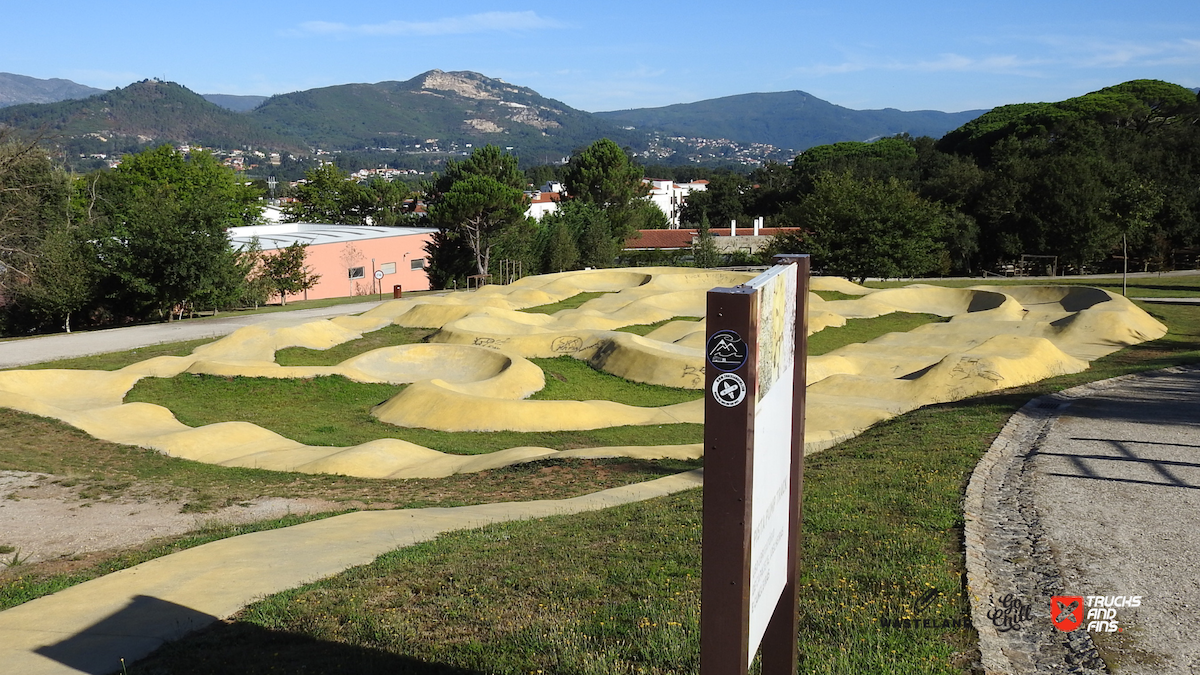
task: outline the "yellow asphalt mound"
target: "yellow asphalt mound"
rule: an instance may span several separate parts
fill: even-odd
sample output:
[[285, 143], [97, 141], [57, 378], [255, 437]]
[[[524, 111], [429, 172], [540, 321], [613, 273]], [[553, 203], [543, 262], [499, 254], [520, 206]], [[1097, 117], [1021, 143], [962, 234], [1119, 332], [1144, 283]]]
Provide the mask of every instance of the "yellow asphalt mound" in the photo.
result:
[[[642, 268], [575, 272], [524, 278], [510, 285], [391, 301], [359, 316], [310, 321], [278, 319], [239, 330], [186, 356], [149, 359], [114, 372], [54, 370], [0, 372], [0, 405], [62, 420], [99, 438], [155, 449], [169, 455], [224, 465], [392, 478], [439, 477], [550, 457], [699, 457], [701, 445], [618, 447], [559, 451], [538, 447], [519, 447], [477, 456], [448, 455], [400, 440], [382, 439], [347, 448], [306, 446], [251, 424], [234, 421], [191, 429], [159, 405], [123, 402], [124, 395], [141, 377], [170, 377], [186, 372], [230, 376], [301, 378], [337, 374], [356, 381], [410, 385], [371, 413], [394, 425], [453, 431], [557, 431], [704, 421], [702, 400], [651, 409], [609, 402], [526, 400], [544, 386], [543, 372], [526, 359], [567, 355], [625, 379], [691, 389], [702, 389], [705, 294], [712, 287], [740, 285], [754, 277], [749, 273], [669, 268]], [[898, 311], [934, 314], [946, 320], [809, 358], [806, 444], [810, 452], [827, 447], [904, 411], [1086, 369], [1087, 362], [1125, 346], [1161, 337], [1167, 329], [1126, 299], [1098, 289], [1054, 286], [947, 288], [919, 284], [897, 289], [868, 289], [842, 279], [814, 277], [812, 291], [832, 291], [855, 299], [828, 300], [810, 293], [809, 331], [834, 330], [848, 319], [875, 317]], [[329, 367], [284, 367], [274, 362], [276, 351], [290, 346], [324, 350], [391, 324], [439, 329], [426, 344], [380, 348]], [[585, 293], [605, 293], [576, 308], [548, 315], [519, 311]], [[661, 323], [644, 337], [616, 329]]]

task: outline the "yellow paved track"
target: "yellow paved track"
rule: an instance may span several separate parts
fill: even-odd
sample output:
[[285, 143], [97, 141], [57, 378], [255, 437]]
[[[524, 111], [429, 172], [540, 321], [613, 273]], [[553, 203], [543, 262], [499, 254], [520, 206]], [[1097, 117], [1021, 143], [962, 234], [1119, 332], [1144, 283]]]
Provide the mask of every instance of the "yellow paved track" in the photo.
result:
[[[543, 374], [526, 358], [568, 355], [629, 380], [694, 389], [703, 387], [704, 321], [670, 321], [644, 337], [614, 330], [683, 317], [703, 317], [707, 290], [747, 282], [753, 274], [670, 268], [639, 268], [575, 272], [526, 278], [508, 286], [389, 302], [360, 316], [301, 321], [282, 319], [241, 329], [186, 356], [154, 358], [113, 372], [42, 370], [0, 372], [0, 405], [62, 420], [99, 438], [156, 449], [165, 454], [223, 465], [394, 478], [439, 477], [553, 456], [697, 457], [703, 450], [696, 445], [595, 448], [559, 452], [541, 447], [519, 447], [479, 456], [448, 455], [400, 440], [384, 439], [344, 448], [307, 446], [248, 423], [233, 421], [196, 428], [184, 426], [166, 408], [144, 403], [123, 404], [123, 397], [141, 377], [171, 377], [183, 372], [285, 378], [338, 374], [362, 382], [410, 383], [401, 393], [372, 411], [384, 423], [449, 431], [551, 431], [703, 421], [702, 400], [652, 409], [601, 401], [531, 401], [526, 398], [544, 386]], [[956, 289], [919, 285], [889, 290], [869, 290], [841, 279], [813, 278], [813, 290], [835, 290], [858, 299], [829, 301], [810, 295], [810, 331], [837, 328], [849, 318], [868, 318], [899, 311], [935, 314], [950, 319], [809, 359], [806, 447], [811, 451], [828, 447], [878, 422], [914, 408], [1084, 370], [1090, 360], [1132, 344], [1161, 337], [1167, 329], [1124, 298], [1093, 288], [1041, 286]], [[378, 349], [329, 367], [284, 367], [273, 362], [276, 350], [296, 346], [324, 350], [390, 324], [439, 328], [428, 343]], [[568, 298], [582, 292], [606, 292], [578, 308], [547, 316], [518, 311]]]

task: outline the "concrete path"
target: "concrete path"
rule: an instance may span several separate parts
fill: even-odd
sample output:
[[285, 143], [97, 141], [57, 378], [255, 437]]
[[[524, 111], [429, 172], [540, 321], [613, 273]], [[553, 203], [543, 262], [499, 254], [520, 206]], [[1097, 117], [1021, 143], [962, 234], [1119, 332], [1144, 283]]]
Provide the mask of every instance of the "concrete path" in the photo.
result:
[[226, 539], [156, 559], [0, 612], [0, 672], [27, 675], [85, 673], [100, 675], [121, 671], [121, 658], [128, 663], [145, 656], [164, 643], [229, 616], [256, 599], [332, 575], [350, 567], [365, 564], [387, 551], [429, 540], [446, 531], [483, 526], [492, 523], [584, 512], [662, 496], [702, 485], [702, 469], [638, 484], [620, 487], [570, 499], [494, 504], [463, 507], [357, 512], [282, 529], [254, 533]]
[[1178, 297], [1174, 298], [1162, 297], [1136, 297], [1131, 299], [1153, 304], [1171, 304], [1194, 305], [1200, 305], [1200, 297]]
[[[1031, 401], [1011, 419], [973, 475], [965, 503], [968, 574], [974, 624], [978, 630], [985, 669], [990, 673], [1107, 672], [1130, 674], [1200, 673], [1200, 641], [1194, 636], [1200, 623], [1200, 579], [1196, 572], [1200, 546], [1200, 368], [1177, 368], [1093, 383]], [[1051, 596], [1083, 597], [1083, 626], [1067, 633], [1054, 627], [1051, 617]], [[1088, 596], [1121, 597], [1091, 617]], [[1088, 624], [1115, 613], [1116, 624]], [[1140, 597], [1137, 608], [1127, 607], [1130, 597]]]
[[231, 314], [209, 318], [35, 337], [0, 342], [0, 368], [9, 368], [54, 360], [134, 349], [152, 345], [224, 336], [242, 327], [268, 321], [323, 318], [366, 312], [382, 303], [362, 302], [318, 308], [237, 316]]

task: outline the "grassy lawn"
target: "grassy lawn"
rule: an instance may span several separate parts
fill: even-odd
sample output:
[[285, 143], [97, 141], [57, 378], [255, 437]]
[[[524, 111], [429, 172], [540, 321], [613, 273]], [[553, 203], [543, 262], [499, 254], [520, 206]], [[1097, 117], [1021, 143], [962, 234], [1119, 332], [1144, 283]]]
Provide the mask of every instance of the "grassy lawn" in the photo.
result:
[[[372, 564], [256, 602], [231, 620], [162, 650], [130, 669], [131, 673], [225, 673], [295, 672], [510, 673], [695, 673], [698, 661], [700, 490], [593, 513], [497, 525], [454, 533], [382, 556]], [[802, 580], [801, 671], [808, 673], [962, 673], [977, 659], [971, 628], [890, 628], [887, 621], [909, 617], [919, 596], [934, 598], [919, 617], [960, 624], [969, 612], [964, 595], [961, 498], [971, 471], [1007, 418], [1030, 398], [1088, 381], [1200, 360], [1200, 308], [1156, 304], [1145, 308], [1172, 328], [1167, 337], [1100, 359], [1086, 372], [992, 395], [921, 409], [877, 426], [859, 437], [809, 458], [806, 466], [804, 575]], [[406, 504], [396, 491], [411, 485], [413, 506], [437, 494], [447, 504], [466, 498], [500, 502], [507, 486], [527, 494], [551, 487], [537, 482], [544, 469], [561, 467], [582, 484], [591, 472], [615, 465], [643, 477], [686, 468], [653, 463], [532, 465], [436, 481], [383, 481], [230, 469], [186, 462], [92, 440], [64, 426], [0, 410], [0, 433], [38, 423], [23, 445], [0, 441], [0, 468], [85, 473], [99, 479], [160, 485], [179, 490], [227, 490], [224, 499], [277, 492], [340, 495], [349, 501], [375, 499], [399, 506]], [[813, 335], [812, 354], [937, 319], [932, 316], [894, 314]], [[565, 392], [603, 387], [603, 376], [568, 358], [538, 361]], [[1189, 295], [1200, 291], [1200, 278], [1139, 279], [1129, 295]], [[74, 434], [70, 441], [101, 446], [69, 459], [56, 449], [73, 446], [38, 434]], [[210, 378], [217, 387], [198, 394], [205, 404], [227, 397], [237, 379]], [[496, 439], [489, 435], [450, 434], [467, 451]], [[638, 443], [686, 441], [648, 439], [656, 427], [631, 430]], [[242, 403], [274, 408], [285, 403], [262, 403], [261, 391]], [[684, 429], [664, 427], [666, 438], [682, 438]], [[628, 393], [636, 401], [652, 394]]]

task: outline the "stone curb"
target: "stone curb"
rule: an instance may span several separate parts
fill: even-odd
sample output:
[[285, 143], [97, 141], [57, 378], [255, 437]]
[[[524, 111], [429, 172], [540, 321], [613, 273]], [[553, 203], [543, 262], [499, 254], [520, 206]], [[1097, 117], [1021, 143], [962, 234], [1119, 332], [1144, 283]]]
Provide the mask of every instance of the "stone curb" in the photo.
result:
[[[1032, 500], [1030, 477], [1032, 458], [1063, 410], [1074, 402], [1122, 385], [1145, 374], [1132, 374], [1082, 385], [1031, 400], [1011, 417], [973, 472], [964, 499], [964, 540], [972, 621], [978, 633], [983, 667], [988, 674], [1061, 673], [1091, 674], [1108, 672], [1088, 632], [1084, 631], [1062, 632], [1053, 627], [1050, 615], [1050, 596], [1064, 594], [1064, 585]], [[1029, 607], [1027, 617], [1013, 625], [1000, 621], [1001, 600], [1009, 596]], [[1185, 365], [1156, 372], [1174, 373], [1190, 369]]]

